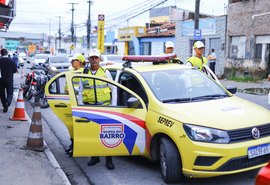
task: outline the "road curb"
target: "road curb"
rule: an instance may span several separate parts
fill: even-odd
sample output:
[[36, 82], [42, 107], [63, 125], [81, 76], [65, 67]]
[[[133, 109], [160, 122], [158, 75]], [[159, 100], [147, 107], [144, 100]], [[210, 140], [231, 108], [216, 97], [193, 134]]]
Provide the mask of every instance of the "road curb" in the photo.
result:
[[[63, 184], [66, 185], [71, 185], [71, 184], [66, 175], [59, 164], [51, 151], [49, 147], [45, 141], [45, 139], [43, 139], [44, 145], [47, 147], [44, 152], [49, 161], [59, 175], [65, 183]], [[13, 100], [17, 101], [16, 98], [17, 96], [18, 98], [18, 90], [15, 90], [13, 94]], [[27, 121], [30, 126], [32, 121], [31, 119], [25, 110], [25, 114], [28, 120], [29, 121]]]

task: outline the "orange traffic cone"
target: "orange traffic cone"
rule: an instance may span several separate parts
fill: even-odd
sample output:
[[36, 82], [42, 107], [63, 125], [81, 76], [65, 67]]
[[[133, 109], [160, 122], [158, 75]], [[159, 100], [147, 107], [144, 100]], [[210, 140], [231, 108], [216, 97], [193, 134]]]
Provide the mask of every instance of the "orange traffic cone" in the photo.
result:
[[28, 149], [36, 151], [43, 151], [47, 148], [44, 146], [42, 128], [41, 115], [40, 108], [41, 110], [40, 103], [35, 103], [34, 111], [32, 117], [32, 121], [30, 126], [28, 138], [26, 146], [23, 147], [26, 149]]
[[13, 116], [10, 117], [10, 120], [15, 121], [26, 121], [28, 120], [25, 115], [25, 111], [24, 108], [25, 108], [23, 96], [23, 91], [24, 90], [20, 89], [17, 100], [16, 105]]

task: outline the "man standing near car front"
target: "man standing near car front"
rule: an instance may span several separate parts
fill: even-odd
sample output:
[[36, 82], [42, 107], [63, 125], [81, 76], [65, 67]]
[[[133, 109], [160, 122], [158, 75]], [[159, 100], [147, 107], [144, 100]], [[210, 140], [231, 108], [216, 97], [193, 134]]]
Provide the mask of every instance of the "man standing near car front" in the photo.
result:
[[0, 96], [3, 107], [3, 111], [4, 113], [8, 111], [8, 107], [9, 107], [12, 101], [13, 95], [13, 76], [17, 71], [17, 67], [15, 63], [16, 62], [13, 62], [11, 58], [8, 57], [8, 52], [7, 50], [3, 48], [1, 51], [0, 66]]
[[[83, 97], [83, 101], [85, 104], [100, 105], [107, 105], [116, 106], [116, 91], [115, 86], [109, 84], [105, 82], [99, 80], [95, 82], [95, 85], [93, 84], [93, 80], [85, 80], [84, 82], [83, 80], [84, 87], [83, 94], [82, 92]], [[94, 75], [100, 77], [105, 77], [112, 80], [111, 74], [108, 70], [104, 70], [100, 65], [101, 57], [100, 51], [96, 49], [94, 49], [90, 52], [89, 57], [90, 68], [85, 67], [84, 73], [87, 74]], [[115, 167], [113, 163], [112, 158], [111, 156], [107, 156], [106, 159], [106, 167], [112, 171]], [[99, 157], [92, 157], [88, 163], [87, 162], [88, 167], [96, 164], [101, 161]], [[96, 86], [94, 90], [93, 86]], [[93, 93], [95, 93], [95, 96], [93, 96]], [[102, 91], [102, 93], [99, 92]]]
[[204, 64], [207, 64], [208, 62], [207, 58], [203, 56], [204, 51], [205, 47], [204, 43], [200, 41], [196, 41], [194, 44], [193, 48], [195, 52], [195, 56], [193, 56], [187, 59], [186, 65], [192, 66], [200, 70], [202, 70]]

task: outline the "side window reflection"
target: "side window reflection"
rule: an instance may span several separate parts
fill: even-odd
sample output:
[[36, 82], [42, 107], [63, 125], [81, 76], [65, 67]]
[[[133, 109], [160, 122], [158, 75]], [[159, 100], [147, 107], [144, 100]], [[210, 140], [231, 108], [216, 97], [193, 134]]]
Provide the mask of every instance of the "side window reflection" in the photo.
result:
[[132, 102], [129, 105], [137, 108], [138, 107], [142, 107], [138, 105], [135, 104], [141, 103], [136, 99], [131, 99], [135, 97], [133, 95], [128, 92], [110, 83], [108, 83], [102, 80], [100, 80], [89, 78], [82, 78], [76, 77], [71, 81], [75, 82], [79, 82], [77, 83], [73, 83], [73, 87], [75, 92], [77, 103], [78, 106], [97, 106], [124, 107], [128, 107], [128, 106], [128, 102]]
[[65, 75], [64, 75], [62, 76], [61, 76], [57, 78], [50, 84], [49, 89], [49, 93], [52, 94], [68, 94], [65, 92], [66, 80]]

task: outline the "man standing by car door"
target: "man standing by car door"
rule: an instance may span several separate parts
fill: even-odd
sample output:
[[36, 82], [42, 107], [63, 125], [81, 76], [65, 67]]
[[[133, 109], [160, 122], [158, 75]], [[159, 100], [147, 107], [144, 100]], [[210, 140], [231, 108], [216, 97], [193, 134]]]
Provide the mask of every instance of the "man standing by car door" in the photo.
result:
[[12, 101], [13, 95], [13, 74], [17, 72], [17, 67], [15, 63], [16, 62], [13, 62], [11, 58], [8, 57], [8, 52], [7, 50], [3, 48], [1, 51], [0, 66], [0, 96], [3, 107], [3, 111], [4, 113], [8, 111], [8, 107], [9, 107]]
[[[83, 98], [83, 104], [100, 105], [105, 105], [116, 106], [116, 91], [115, 86], [113, 86], [105, 82], [98, 80], [96, 80], [94, 84], [93, 79], [87, 80], [83, 81], [84, 87], [83, 94], [82, 92]], [[89, 57], [90, 66], [89, 68], [85, 68], [84, 73], [94, 75], [100, 77], [105, 77], [112, 80], [112, 76], [108, 70], [104, 70], [100, 65], [101, 57], [100, 51], [96, 49], [94, 49], [90, 52]], [[106, 167], [112, 171], [115, 167], [113, 163], [112, 158], [113, 157], [109, 156], [107, 157], [106, 158]], [[101, 161], [99, 157], [98, 157], [92, 157], [88, 163], [86, 165], [90, 166], [94, 165]]]

